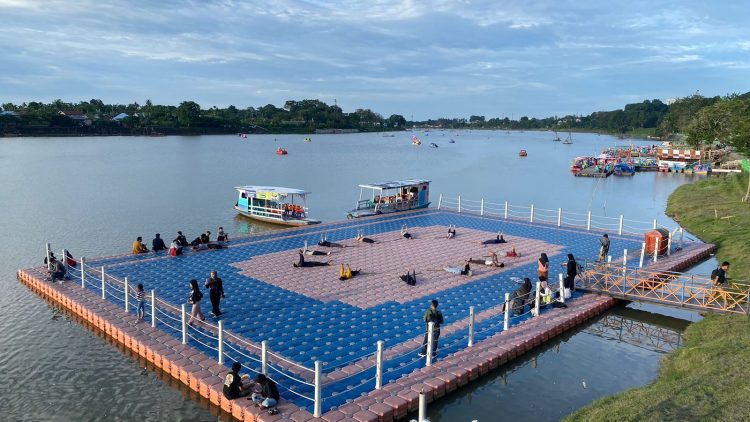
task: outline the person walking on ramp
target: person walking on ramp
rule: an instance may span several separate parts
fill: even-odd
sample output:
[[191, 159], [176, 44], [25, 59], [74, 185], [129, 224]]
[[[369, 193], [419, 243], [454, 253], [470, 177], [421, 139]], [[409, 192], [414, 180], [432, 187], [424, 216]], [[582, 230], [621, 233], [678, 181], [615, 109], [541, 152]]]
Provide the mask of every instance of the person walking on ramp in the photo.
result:
[[440, 334], [440, 326], [445, 322], [442, 313], [437, 309], [438, 305], [438, 301], [433, 299], [431, 302], [431, 307], [424, 313], [424, 321], [427, 325], [427, 331], [424, 337], [422, 349], [418, 356], [423, 357], [427, 355], [427, 351], [429, 332], [429, 323], [434, 322], [433, 332], [432, 353], [433, 358], [437, 356], [438, 341]]

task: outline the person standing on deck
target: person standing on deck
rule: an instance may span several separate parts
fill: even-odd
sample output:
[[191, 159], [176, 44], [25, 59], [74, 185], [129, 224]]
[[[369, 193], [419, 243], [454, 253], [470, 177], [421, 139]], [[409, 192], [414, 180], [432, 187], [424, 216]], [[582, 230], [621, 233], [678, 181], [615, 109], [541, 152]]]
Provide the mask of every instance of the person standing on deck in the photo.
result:
[[567, 254], [568, 262], [561, 264], [566, 267], [566, 277], [564, 280], [564, 288], [568, 289], [572, 292], [574, 289], [574, 282], [575, 278], [578, 274], [578, 264], [573, 254]]
[[601, 246], [598, 258], [598, 260], [602, 262], [606, 261], [608, 254], [610, 246], [610, 241], [607, 234], [604, 234], [600, 239], [599, 241]]
[[549, 260], [546, 253], [541, 253], [540, 257], [538, 260], [538, 276], [541, 281], [547, 281], [549, 272]]
[[191, 290], [188, 299], [188, 303], [192, 305], [190, 319], [188, 325], [192, 326], [194, 321], [195, 320], [204, 321], [205, 318], [201, 310], [200, 303], [203, 297], [203, 293], [200, 291], [198, 283], [196, 279], [192, 279], [189, 283]]
[[225, 297], [223, 287], [223, 283], [222, 279], [218, 277], [216, 271], [211, 271], [209, 279], [205, 283], [205, 287], [209, 289], [209, 297], [212, 305], [212, 309], [211, 313], [216, 317], [219, 317], [222, 313], [220, 310], [220, 305], [221, 299]]
[[132, 254], [136, 255], [139, 254], [146, 253], [149, 251], [147, 247], [142, 243], [142, 237], [140, 236], [133, 242], [132, 249]]
[[423, 319], [427, 326], [427, 331], [424, 337], [422, 349], [418, 356], [423, 357], [427, 355], [427, 348], [429, 332], [429, 323], [434, 322], [433, 331], [432, 356], [433, 358], [437, 355], [438, 341], [440, 334], [440, 326], [445, 322], [442, 313], [437, 309], [438, 305], [438, 301], [433, 299], [431, 302], [431, 307], [426, 311]]

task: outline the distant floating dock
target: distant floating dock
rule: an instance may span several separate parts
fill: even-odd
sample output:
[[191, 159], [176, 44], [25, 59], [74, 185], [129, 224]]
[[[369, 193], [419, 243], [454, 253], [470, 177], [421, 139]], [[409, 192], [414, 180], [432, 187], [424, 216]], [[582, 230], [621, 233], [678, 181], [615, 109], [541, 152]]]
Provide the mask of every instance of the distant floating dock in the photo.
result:
[[[542, 222], [543, 214], [531, 207], [531, 218], [520, 216], [520, 209], [506, 206], [505, 216], [431, 209], [275, 231], [232, 240], [228, 248], [169, 257], [162, 254], [126, 255], [85, 260], [69, 271], [72, 279], [63, 283], [49, 283], [44, 267], [17, 271], [20, 280], [42, 296], [81, 317], [241, 421], [328, 420], [391, 421], [401, 419], [417, 409], [420, 390], [428, 402], [440, 398], [616, 304], [615, 298], [578, 292], [566, 301], [568, 308], [542, 308], [535, 317], [527, 306], [522, 315], [512, 315], [505, 296], [518, 288], [515, 278], [535, 278], [537, 257], [544, 251], [550, 257], [551, 285], [557, 290], [558, 273], [569, 252], [581, 260], [595, 258], [602, 230], [592, 227], [590, 214], [587, 227], [572, 227], [560, 213], [558, 225]], [[264, 372], [278, 383], [282, 398], [279, 416], [270, 416], [243, 399], [229, 401], [221, 394], [223, 377], [232, 361], [241, 361], [246, 372]], [[213, 269], [222, 277], [227, 297], [222, 303], [221, 321], [208, 317], [205, 324], [185, 325], [185, 303], [188, 279], [205, 280]], [[446, 321], [441, 329], [438, 356], [418, 357], [426, 327], [421, 318], [431, 299], [438, 299]], [[314, 248], [333, 251], [330, 256], [308, 256], [307, 260], [332, 261], [331, 267], [292, 268], [302, 245], [316, 245], [322, 234], [345, 248]], [[448, 273], [441, 268], [461, 266], [465, 258], [481, 259], [495, 250], [505, 264], [503, 268], [475, 265], [471, 277]], [[609, 231], [612, 256], [623, 256], [625, 250], [640, 251], [642, 236]], [[132, 286], [142, 282], [147, 290], [146, 321], [137, 321]], [[690, 247], [659, 264], [673, 270], [689, 261]], [[363, 273], [348, 281], [338, 281], [338, 264], [347, 264]], [[417, 271], [417, 286], [408, 286], [397, 277], [400, 272], [413, 268]], [[483, 246], [482, 241], [494, 238], [500, 231], [508, 243]], [[360, 231], [376, 243], [364, 244], [353, 240]], [[404, 239], [399, 233], [405, 223], [414, 239]], [[449, 224], [457, 227], [455, 239], [445, 238]], [[512, 246], [522, 255], [518, 258], [504, 257]], [[208, 300], [201, 302], [205, 315], [210, 310]], [[441, 197], [443, 209], [450, 203]]]

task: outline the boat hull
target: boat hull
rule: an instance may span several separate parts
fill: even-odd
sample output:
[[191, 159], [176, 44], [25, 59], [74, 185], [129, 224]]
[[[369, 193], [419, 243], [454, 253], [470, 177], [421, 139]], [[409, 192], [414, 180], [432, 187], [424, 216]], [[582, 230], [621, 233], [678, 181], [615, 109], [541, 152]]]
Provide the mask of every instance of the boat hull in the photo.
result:
[[243, 216], [255, 220], [279, 225], [297, 227], [301, 226], [305, 226], [315, 224], [319, 224], [321, 220], [316, 220], [307, 218], [299, 219], [289, 219], [285, 220], [261, 216], [254, 214], [252, 214], [235, 207], [235, 209]]
[[347, 218], [359, 218], [385, 214], [395, 213], [420, 209], [427, 208], [430, 203], [420, 206], [413, 207], [405, 209], [391, 209], [379, 210], [375, 213], [374, 209], [362, 210], [353, 210], [347, 213]]

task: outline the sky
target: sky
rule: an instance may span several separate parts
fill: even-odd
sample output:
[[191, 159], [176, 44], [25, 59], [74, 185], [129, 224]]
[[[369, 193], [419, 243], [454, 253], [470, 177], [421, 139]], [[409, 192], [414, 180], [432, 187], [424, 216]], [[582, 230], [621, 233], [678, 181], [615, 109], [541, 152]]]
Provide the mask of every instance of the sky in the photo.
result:
[[699, 93], [708, 96], [750, 91], [750, 0], [623, 1], [408, 0], [332, 1], [308, 0], [245, 1], [215, 0], [75, 0], [0, 0], [0, 103], [62, 100], [74, 102], [96, 98], [108, 103], [140, 103], [173, 104], [192, 99], [203, 107], [235, 105], [240, 108], [270, 104], [282, 107], [286, 100], [316, 99], [337, 104], [346, 112], [368, 107], [384, 115], [401, 114], [410, 119], [483, 115], [487, 117], [558, 116], [621, 108], [624, 104], [657, 98], [663, 100]]

